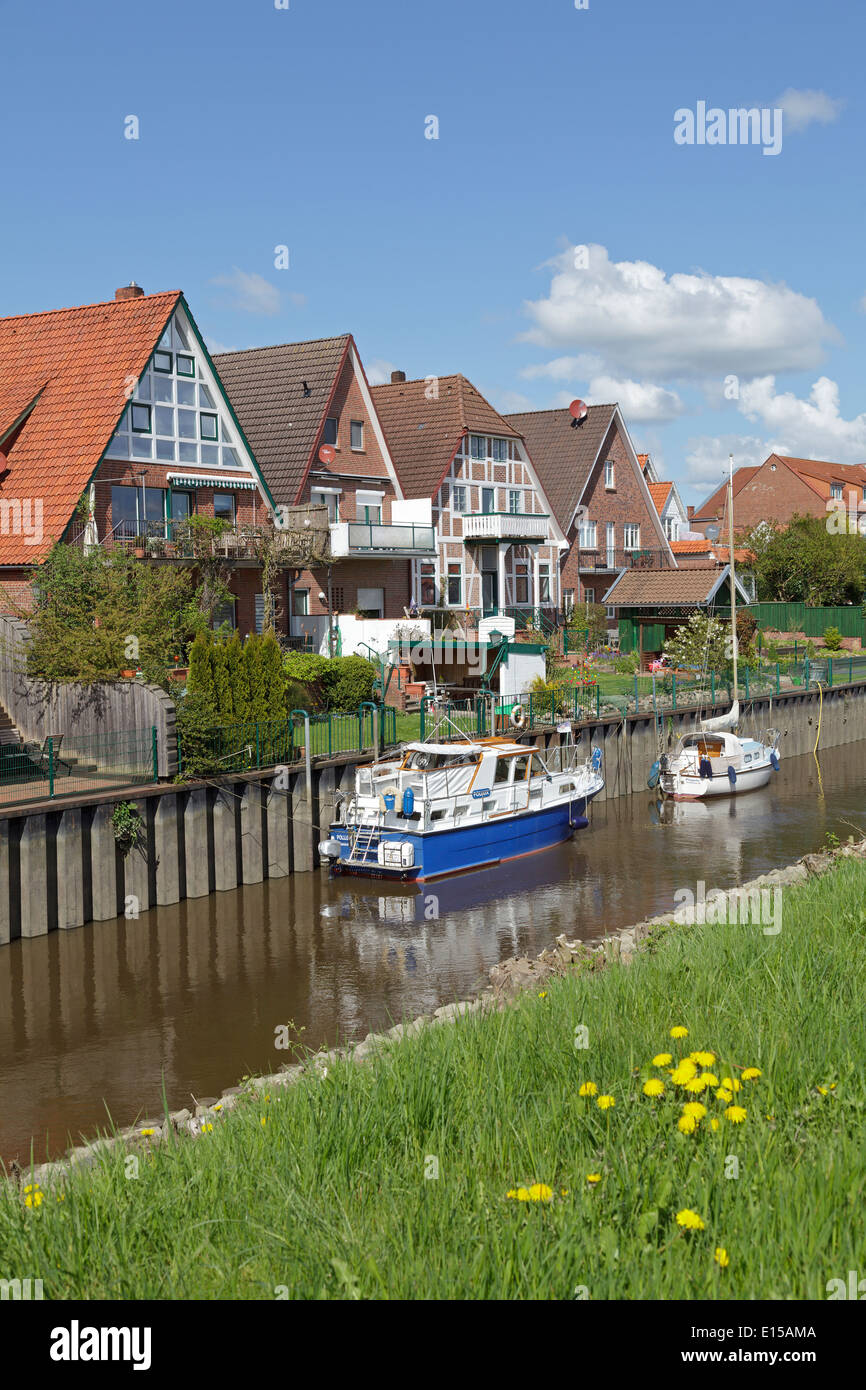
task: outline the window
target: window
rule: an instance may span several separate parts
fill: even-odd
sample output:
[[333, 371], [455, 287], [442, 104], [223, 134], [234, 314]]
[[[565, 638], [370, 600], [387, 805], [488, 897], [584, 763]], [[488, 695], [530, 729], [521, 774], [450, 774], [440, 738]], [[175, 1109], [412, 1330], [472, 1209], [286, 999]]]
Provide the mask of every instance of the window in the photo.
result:
[[452, 509], [454, 513], [464, 513], [466, 509], [466, 487], [456, 485], [452, 487]]
[[842, 484], [836, 483], [831, 483], [830, 494], [832, 499], [842, 499], [843, 495], [843, 488]]
[[340, 521], [339, 509], [340, 501], [339, 494], [329, 491], [316, 491], [314, 490], [311, 495], [311, 502], [315, 505], [326, 505], [328, 512], [328, 520], [330, 524], [334, 524]]
[[217, 629], [226, 624], [233, 629], [237, 627], [236, 614], [236, 600], [232, 598], [219, 603], [215, 608], [213, 619], [213, 627]]
[[173, 362], [172, 352], [158, 351], [154, 354], [153, 365], [154, 371], [165, 374], [169, 374], [172, 372]]
[[529, 763], [529, 755], [516, 757], [512, 759], [513, 774], [512, 779], [514, 783], [525, 781]]
[[495, 490], [492, 488], [481, 488], [481, 508], [482, 512], [487, 514], [495, 512]]
[[486, 437], [473, 434], [470, 438], [470, 454], [473, 459], [481, 460], [487, 458], [487, 444]]
[[515, 604], [520, 605], [525, 605], [529, 603], [529, 561], [524, 559], [517, 559], [514, 566], [515, 576]]
[[180, 353], [176, 353], [176, 369], [177, 375], [194, 378], [196, 374], [195, 367], [195, 359], [190, 355]]
[[604, 465], [604, 482], [605, 488], [611, 490], [615, 489], [615, 472], [613, 460], [607, 460]]
[[508, 497], [508, 509], [510, 514], [518, 514], [522, 512], [521, 501], [521, 492], [518, 490], [509, 490]]
[[579, 524], [579, 544], [582, 549], [595, 549], [597, 544], [597, 522], [584, 519]]
[[297, 617], [304, 617], [309, 616], [310, 608], [309, 600], [310, 598], [310, 590], [305, 588], [293, 588], [293, 615]]
[[384, 588], [359, 587], [357, 591], [357, 611], [360, 617], [375, 619], [382, 619], [384, 615]]
[[607, 605], [605, 610], [606, 618], [609, 620], [615, 620], [617, 612], [616, 607], [611, 605]]
[[462, 589], [463, 585], [462, 568], [460, 561], [447, 563], [447, 605], [457, 607], [462, 606]]
[[624, 548], [627, 550], [635, 550], [639, 548], [640, 544], [640, 528], [638, 524], [628, 523], [624, 527]]
[[146, 531], [150, 534], [164, 534], [165, 512], [165, 493], [163, 489], [146, 487], [143, 496], [141, 487], [112, 485], [112, 526], [117, 536], [129, 538], [142, 535]]
[[149, 405], [133, 403], [130, 410], [131, 422], [131, 428], [134, 433], [143, 433], [148, 434], [152, 433], [151, 408]]
[[362, 451], [364, 447], [364, 422], [352, 420], [350, 425], [351, 441], [351, 449], [355, 451]]
[[382, 493], [358, 490], [356, 494], [356, 517], [358, 521], [370, 524], [378, 524], [382, 522]]
[[575, 590], [571, 589], [565, 589], [563, 596], [563, 611], [567, 614], [572, 614], [574, 609], [575, 595]]
[[861, 489], [861, 500], [866, 501], [866, 484]]
[[494, 778], [494, 784], [500, 784], [507, 783], [509, 780], [512, 759], [508, 758], [498, 758]]
[[665, 533], [669, 541], [675, 541], [679, 539], [679, 518], [675, 516], [669, 516], [665, 521]]
[[591, 587], [584, 587], [584, 597], [587, 604], [595, 604], [595, 589]]
[[542, 604], [549, 604], [551, 599], [550, 566], [547, 562], [539, 564], [538, 572], [539, 576], [539, 602]]
[[436, 567], [435, 562], [423, 561], [420, 566], [420, 589], [422, 606], [436, 606]]
[[265, 595], [257, 592], [254, 596], [255, 604], [255, 630], [257, 634], [262, 635], [264, 628], [265, 604]]
[[493, 461], [506, 461], [508, 454], [508, 442], [504, 439], [493, 438], [491, 442], [491, 450]]
[[328, 445], [337, 446], [338, 434], [338, 417], [328, 417], [325, 422], [322, 437], [322, 443]]
[[235, 497], [233, 493], [223, 492], [215, 492], [213, 501], [214, 517], [234, 523], [235, 519]]
[[531, 759], [530, 772], [530, 777], [547, 776], [548, 774], [547, 769], [541, 759], [537, 754], [533, 754]]
[[218, 418], [216, 414], [200, 413], [200, 427], [202, 440], [214, 441], [218, 439]]

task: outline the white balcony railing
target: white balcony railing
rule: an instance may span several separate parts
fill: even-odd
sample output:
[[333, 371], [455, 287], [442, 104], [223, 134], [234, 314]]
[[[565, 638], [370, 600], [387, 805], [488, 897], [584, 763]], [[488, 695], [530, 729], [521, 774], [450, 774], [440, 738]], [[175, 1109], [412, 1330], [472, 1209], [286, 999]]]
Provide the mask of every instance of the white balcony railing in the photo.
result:
[[334, 557], [357, 555], [400, 555], [415, 556], [436, 554], [436, 536], [434, 527], [425, 525], [352, 522], [341, 522], [330, 525], [331, 551]]
[[463, 540], [546, 540], [549, 533], [549, 518], [547, 514], [512, 513], [495, 512], [463, 514], [462, 518]]

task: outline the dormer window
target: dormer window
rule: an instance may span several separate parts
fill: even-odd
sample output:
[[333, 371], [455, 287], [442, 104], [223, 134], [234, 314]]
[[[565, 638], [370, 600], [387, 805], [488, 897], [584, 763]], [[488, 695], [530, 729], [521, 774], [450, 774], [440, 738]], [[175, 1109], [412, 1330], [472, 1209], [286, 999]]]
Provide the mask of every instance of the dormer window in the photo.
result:
[[831, 498], [841, 500], [843, 497], [843, 486], [839, 483], [832, 483], [830, 490]]
[[615, 475], [614, 462], [609, 459], [604, 463], [604, 485], [607, 490], [615, 490]]

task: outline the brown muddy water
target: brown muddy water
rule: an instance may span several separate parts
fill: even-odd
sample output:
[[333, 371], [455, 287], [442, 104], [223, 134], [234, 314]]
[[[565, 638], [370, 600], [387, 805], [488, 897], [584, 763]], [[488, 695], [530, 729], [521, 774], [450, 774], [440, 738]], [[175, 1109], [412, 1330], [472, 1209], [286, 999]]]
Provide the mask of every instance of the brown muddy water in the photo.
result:
[[819, 774], [813, 757], [788, 760], [767, 789], [707, 804], [667, 804], [661, 817], [650, 792], [597, 804], [589, 827], [563, 846], [502, 867], [441, 881], [422, 888], [351, 879], [329, 880], [326, 871], [303, 874], [146, 912], [136, 921], [117, 919], [0, 948], [0, 1159], [54, 1157], [112, 1120], [119, 1126], [161, 1113], [163, 1084], [170, 1109], [217, 1094], [245, 1074], [265, 1072], [288, 1060], [273, 1044], [278, 1025], [292, 1023], [308, 1047], [353, 1040], [472, 993], [486, 983], [491, 966], [512, 954], [538, 952], [560, 932], [587, 940], [672, 907], [676, 887], [732, 887], [823, 845], [828, 830], [844, 840], [853, 825], [866, 828], [866, 741], [822, 753]]

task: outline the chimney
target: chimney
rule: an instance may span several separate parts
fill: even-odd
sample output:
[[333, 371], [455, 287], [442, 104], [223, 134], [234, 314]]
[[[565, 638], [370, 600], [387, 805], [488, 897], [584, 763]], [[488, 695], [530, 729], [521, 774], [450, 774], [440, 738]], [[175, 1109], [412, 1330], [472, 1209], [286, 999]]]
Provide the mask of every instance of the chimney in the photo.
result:
[[144, 290], [135, 281], [131, 281], [128, 286], [124, 286], [117, 289], [115, 293], [115, 301], [123, 301], [144, 296]]
[[393, 384], [406, 383], [406, 372], [399, 370], [394, 370], [391, 374], [391, 383]]
[[694, 515], [695, 509], [694, 505], [687, 505], [687, 515], [688, 519], [692, 519]]

